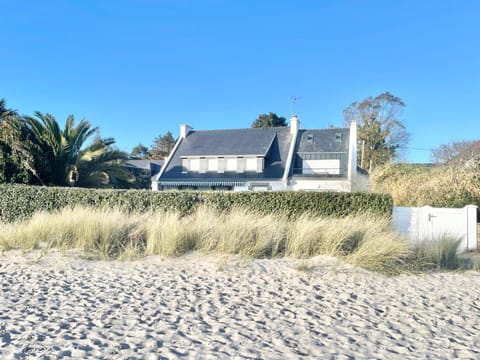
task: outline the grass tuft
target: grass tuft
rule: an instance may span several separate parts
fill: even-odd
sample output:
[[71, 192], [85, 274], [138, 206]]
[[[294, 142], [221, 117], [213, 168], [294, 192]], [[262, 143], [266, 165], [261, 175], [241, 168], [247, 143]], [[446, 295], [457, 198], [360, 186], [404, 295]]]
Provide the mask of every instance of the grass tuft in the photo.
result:
[[440, 269], [449, 270], [464, 269], [468, 267], [468, 263], [465, 258], [461, 257], [458, 252], [459, 245], [461, 240], [446, 236], [444, 236], [435, 241], [424, 241], [415, 246], [410, 263], [414, 269], [424, 270], [429, 269], [433, 269], [435, 270]]
[[193, 245], [190, 238], [189, 238], [187, 229], [183, 226], [181, 217], [179, 213], [157, 213], [151, 214], [151, 218], [147, 221], [146, 244], [145, 255], [177, 256], [182, 254], [193, 248]]

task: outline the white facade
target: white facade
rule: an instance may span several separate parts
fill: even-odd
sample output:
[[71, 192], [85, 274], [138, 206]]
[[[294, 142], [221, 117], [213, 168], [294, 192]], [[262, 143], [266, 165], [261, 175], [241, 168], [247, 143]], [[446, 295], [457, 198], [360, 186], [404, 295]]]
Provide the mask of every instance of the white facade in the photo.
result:
[[324, 180], [305, 178], [297, 177], [299, 178], [293, 178], [290, 182], [288, 190], [297, 191], [329, 191], [348, 192], [352, 191], [352, 186], [351, 182], [346, 179], [344, 180]]

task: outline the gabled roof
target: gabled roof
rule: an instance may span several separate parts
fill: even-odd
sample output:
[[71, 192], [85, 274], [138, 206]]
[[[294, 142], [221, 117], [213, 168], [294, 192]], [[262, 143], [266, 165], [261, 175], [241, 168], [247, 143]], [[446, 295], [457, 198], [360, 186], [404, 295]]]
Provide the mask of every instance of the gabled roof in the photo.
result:
[[266, 156], [267, 153], [277, 133], [274, 128], [260, 128], [258, 129], [240, 129], [220, 130], [198, 131], [193, 130], [189, 132], [187, 137], [182, 141], [181, 157], [210, 156]]
[[[256, 128], [223, 130], [191, 131], [180, 143], [175, 152], [171, 154], [172, 158], [158, 180], [163, 181], [190, 181], [203, 180], [207, 181], [219, 179], [229, 180], [244, 180], [281, 179], [285, 168], [291, 136], [289, 127], [278, 127], [274, 128]], [[245, 172], [241, 173], [231, 172], [220, 173], [212, 172], [201, 173], [195, 172], [182, 173], [182, 158], [189, 157], [211, 157], [248, 157], [265, 157], [265, 165], [263, 173], [251, 172]]]
[[331, 152], [348, 152], [350, 130], [347, 128], [332, 128], [328, 129], [319, 129], [311, 130], [303, 129], [299, 130], [296, 153], [308, 153]]

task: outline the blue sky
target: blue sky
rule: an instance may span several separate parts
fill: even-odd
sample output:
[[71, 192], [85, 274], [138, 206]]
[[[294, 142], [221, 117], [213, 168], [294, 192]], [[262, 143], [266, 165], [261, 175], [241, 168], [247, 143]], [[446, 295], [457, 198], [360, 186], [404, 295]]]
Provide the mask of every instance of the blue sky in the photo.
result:
[[298, 98], [295, 110], [304, 128], [319, 128], [344, 125], [342, 112], [350, 103], [388, 91], [403, 99], [406, 104], [403, 119], [411, 138], [403, 159], [410, 162], [427, 162], [430, 158], [430, 149], [452, 141], [479, 139], [480, 93], [480, 0], [404, 0], [400, 1], [348, 0], [289, 1], [275, 0], [150, 0], [74, 1], [0, 0], [0, 98], [5, 98], [8, 106], [28, 115], [37, 110], [53, 114], [62, 124], [67, 115], [72, 114], [78, 119], [85, 118], [100, 128], [102, 137], [114, 137], [120, 149], [128, 151], [139, 142], [149, 146], [157, 135], [170, 131], [177, 137], [180, 122], [198, 129], [234, 128], [249, 127], [259, 114], [271, 111], [288, 118], [291, 112], [291, 96]]

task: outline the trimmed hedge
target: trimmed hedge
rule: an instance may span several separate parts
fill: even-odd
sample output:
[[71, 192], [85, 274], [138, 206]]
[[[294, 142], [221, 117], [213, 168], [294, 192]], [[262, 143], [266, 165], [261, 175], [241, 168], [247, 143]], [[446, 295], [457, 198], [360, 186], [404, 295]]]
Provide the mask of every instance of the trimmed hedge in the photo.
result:
[[12, 185], [2, 184], [0, 188], [0, 221], [9, 222], [26, 219], [41, 210], [52, 211], [61, 209], [65, 207], [83, 206], [119, 208], [129, 212], [137, 212], [169, 210], [177, 211], [184, 215], [191, 213], [198, 206], [202, 204], [220, 211], [227, 211], [234, 207], [243, 207], [264, 214], [284, 214], [290, 217], [295, 217], [307, 212], [320, 216], [343, 216], [367, 212], [383, 215], [392, 215], [393, 200], [389, 195], [368, 193], [307, 192], [200, 192], [188, 191], [166, 192], [155, 192], [147, 190], [110, 190]]
[[204, 200], [205, 204], [214, 208], [220, 211], [225, 211], [235, 207], [245, 207], [266, 215], [272, 213], [283, 214], [289, 217], [296, 217], [307, 212], [319, 216], [332, 216], [341, 217], [354, 214], [368, 212], [381, 215], [391, 215], [393, 207], [393, 200], [389, 195], [368, 193], [326, 192], [301, 192], [283, 191], [281, 192], [232, 192], [210, 193]]

